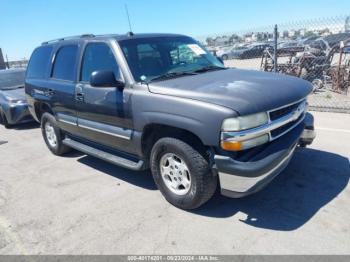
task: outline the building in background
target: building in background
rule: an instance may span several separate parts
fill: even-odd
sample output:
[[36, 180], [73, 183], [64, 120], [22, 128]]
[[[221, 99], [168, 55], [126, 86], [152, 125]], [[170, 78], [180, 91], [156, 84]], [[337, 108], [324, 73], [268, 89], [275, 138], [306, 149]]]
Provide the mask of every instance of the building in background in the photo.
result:
[[345, 21], [344, 30], [346, 32], [350, 32], [350, 16], [347, 16]]
[[6, 69], [6, 65], [4, 59], [1, 48], [0, 49], [0, 70]]

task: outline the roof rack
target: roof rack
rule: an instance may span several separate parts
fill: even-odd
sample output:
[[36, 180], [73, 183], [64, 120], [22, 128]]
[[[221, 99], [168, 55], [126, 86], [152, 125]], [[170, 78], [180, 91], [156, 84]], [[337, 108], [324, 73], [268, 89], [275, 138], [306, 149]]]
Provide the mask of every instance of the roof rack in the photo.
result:
[[83, 38], [91, 38], [96, 36], [93, 34], [81, 34], [83, 35], [70, 36], [62, 38], [60, 38], [48, 41], [43, 42], [42, 45], [43, 45], [47, 44], [61, 41], [68, 40]]

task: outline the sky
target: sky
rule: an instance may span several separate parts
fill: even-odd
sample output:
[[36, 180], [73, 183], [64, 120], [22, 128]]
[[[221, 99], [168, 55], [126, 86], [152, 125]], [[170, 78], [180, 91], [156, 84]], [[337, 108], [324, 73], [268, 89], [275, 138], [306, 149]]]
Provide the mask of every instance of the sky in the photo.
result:
[[29, 58], [32, 50], [42, 42], [52, 39], [87, 33], [99, 34], [112, 33], [122, 34], [130, 31], [124, 5], [128, 6], [133, 32], [138, 33], [161, 32], [186, 34], [194, 37], [212, 35], [220, 33], [242, 31], [254, 28], [261, 28], [278, 23], [289, 23], [298, 25], [302, 21], [308, 21], [313, 19], [338, 17], [350, 14], [350, 0], [344, 0], [213, 0], [0, 0], [0, 47], [10, 60]]

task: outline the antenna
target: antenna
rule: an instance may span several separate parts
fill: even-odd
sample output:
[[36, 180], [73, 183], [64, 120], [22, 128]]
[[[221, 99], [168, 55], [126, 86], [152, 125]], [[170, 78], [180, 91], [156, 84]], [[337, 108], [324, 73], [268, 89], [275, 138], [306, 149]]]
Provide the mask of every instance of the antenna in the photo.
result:
[[127, 15], [129, 26], [130, 32], [132, 32], [132, 29], [129, 15], [128, 8], [127, 4], [125, 4], [126, 15]]

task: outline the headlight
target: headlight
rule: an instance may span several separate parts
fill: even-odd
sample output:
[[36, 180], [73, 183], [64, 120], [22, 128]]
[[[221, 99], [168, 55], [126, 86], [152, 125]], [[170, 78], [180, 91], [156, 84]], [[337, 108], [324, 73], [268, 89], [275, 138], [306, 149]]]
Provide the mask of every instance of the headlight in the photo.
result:
[[8, 99], [8, 102], [11, 104], [25, 104], [26, 102], [26, 100], [24, 99], [16, 99], [10, 98], [12, 99]]
[[246, 116], [241, 116], [234, 118], [225, 119], [222, 125], [222, 131], [239, 131], [256, 127], [268, 123], [268, 117], [266, 112], [261, 112], [263, 113], [259, 113]]
[[[263, 113], [259, 113], [246, 116], [241, 116], [234, 118], [230, 118], [223, 121], [222, 128], [222, 132], [235, 132], [249, 129], [261, 126], [268, 123], [268, 116], [266, 112], [261, 112]], [[230, 137], [222, 138], [221, 143], [221, 148], [225, 150], [232, 151], [238, 151], [247, 149], [269, 142], [269, 134], [265, 134], [260, 136], [252, 138], [246, 140], [231, 138]]]

